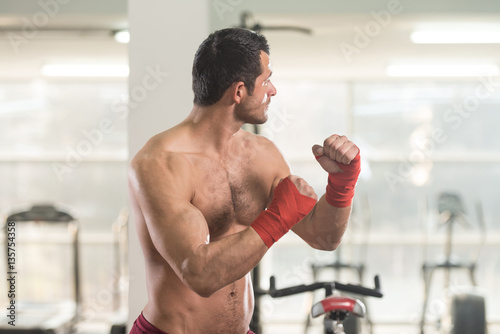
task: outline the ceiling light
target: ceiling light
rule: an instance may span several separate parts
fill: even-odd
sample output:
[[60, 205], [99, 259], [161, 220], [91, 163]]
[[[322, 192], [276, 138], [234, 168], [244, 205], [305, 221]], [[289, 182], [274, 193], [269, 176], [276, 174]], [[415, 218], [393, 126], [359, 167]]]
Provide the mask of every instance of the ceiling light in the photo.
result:
[[432, 65], [416, 65], [391, 65], [386, 68], [386, 75], [393, 77], [462, 77], [495, 76], [499, 75], [500, 71], [498, 65], [484, 64], [480, 64], [474, 65], [470, 64], [458, 65], [440, 65], [436, 64]]
[[413, 43], [438, 44], [481, 44], [500, 43], [500, 23], [492, 21], [485, 21], [481, 22], [423, 22], [416, 25], [410, 38]]
[[416, 31], [411, 34], [410, 38], [413, 43], [422, 44], [489, 44], [500, 43], [500, 31]]
[[114, 33], [114, 38], [116, 42], [125, 44], [130, 42], [130, 35], [129, 31], [125, 30], [121, 30], [123, 31], [118, 31]]
[[129, 66], [122, 64], [46, 64], [41, 68], [42, 75], [53, 77], [127, 77], [129, 74]]

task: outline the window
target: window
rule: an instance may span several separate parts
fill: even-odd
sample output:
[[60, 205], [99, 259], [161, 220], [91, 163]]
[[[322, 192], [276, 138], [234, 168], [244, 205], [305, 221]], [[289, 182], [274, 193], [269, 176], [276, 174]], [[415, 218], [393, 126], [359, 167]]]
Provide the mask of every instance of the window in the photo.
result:
[[[500, 91], [493, 78], [482, 78], [475, 81], [443, 82], [404, 82], [398, 81], [342, 83], [311, 80], [289, 80], [276, 84], [281, 95], [274, 97], [269, 111], [270, 119], [261, 129], [261, 133], [274, 141], [288, 159], [294, 173], [306, 179], [320, 196], [325, 192], [326, 174], [315, 162], [309, 147], [334, 133], [347, 134], [361, 148], [363, 170], [358, 183], [351, 226], [341, 246], [343, 261], [366, 264], [364, 284], [372, 285], [373, 274], [380, 274], [386, 294], [382, 300], [370, 298], [367, 302], [372, 319], [376, 324], [397, 322], [418, 325], [423, 301], [422, 263], [440, 261], [444, 252], [445, 230], [438, 225], [437, 198], [441, 192], [457, 193], [462, 199], [471, 225], [456, 227], [453, 252], [465, 261], [474, 260], [484, 241], [476, 213], [476, 203], [482, 204], [488, 237], [483, 252], [479, 255], [476, 276], [480, 291], [486, 294], [488, 321], [498, 321], [500, 295], [496, 288], [499, 274], [500, 228], [500, 209], [496, 204], [499, 194], [496, 180], [500, 177], [500, 139], [497, 129], [500, 119]], [[277, 287], [313, 282], [310, 263], [332, 263], [336, 255], [313, 251], [293, 234], [289, 234], [264, 257], [261, 286], [268, 287], [268, 276], [277, 274]], [[303, 323], [312, 301], [307, 295], [298, 295], [285, 300], [263, 299], [263, 319], [270, 328], [276, 323]], [[436, 306], [446, 302], [444, 293], [437, 291], [443, 285], [443, 276], [439, 272], [434, 277], [430, 299], [435, 305], [427, 311], [430, 318], [438, 316]], [[322, 278], [358, 283], [358, 279], [353, 273], [343, 272], [339, 279], [332, 270], [324, 271]], [[464, 271], [452, 276], [452, 286], [471, 285]], [[369, 206], [363, 204], [364, 199], [368, 199]], [[323, 296], [318, 292], [316, 300]]]

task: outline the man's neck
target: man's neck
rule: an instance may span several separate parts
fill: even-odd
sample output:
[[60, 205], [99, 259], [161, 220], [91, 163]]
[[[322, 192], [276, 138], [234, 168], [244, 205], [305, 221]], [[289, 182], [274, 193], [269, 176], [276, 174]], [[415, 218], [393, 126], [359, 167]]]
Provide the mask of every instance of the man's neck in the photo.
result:
[[190, 114], [185, 121], [191, 128], [195, 135], [202, 140], [204, 146], [206, 145], [208, 149], [212, 149], [220, 154], [226, 149], [229, 142], [238, 131], [240, 130], [244, 123], [236, 121], [233, 116], [233, 110], [229, 107], [224, 108], [216, 104], [208, 107], [203, 107], [195, 105]]

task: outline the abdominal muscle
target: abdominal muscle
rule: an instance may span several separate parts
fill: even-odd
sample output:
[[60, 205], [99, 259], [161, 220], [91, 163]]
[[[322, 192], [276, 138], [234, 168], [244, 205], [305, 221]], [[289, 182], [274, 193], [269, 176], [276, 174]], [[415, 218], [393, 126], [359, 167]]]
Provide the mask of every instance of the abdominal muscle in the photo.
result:
[[170, 334], [192, 334], [196, 333], [217, 334], [247, 334], [253, 311], [253, 289], [249, 273], [237, 281], [219, 290], [209, 297], [205, 298], [200, 296], [186, 286], [178, 277], [162, 257], [157, 253], [146, 261], [146, 267], [148, 302], [143, 311], [144, 317], [156, 327]]

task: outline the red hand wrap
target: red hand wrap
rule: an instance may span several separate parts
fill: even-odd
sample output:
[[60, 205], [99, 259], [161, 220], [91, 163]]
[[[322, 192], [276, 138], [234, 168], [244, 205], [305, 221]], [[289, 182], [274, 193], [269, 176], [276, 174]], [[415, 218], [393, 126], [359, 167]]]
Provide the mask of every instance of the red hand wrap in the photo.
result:
[[293, 183], [289, 178], [285, 178], [278, 184], [274, 190], [273, 199], [267, 210], [263, 211], [250, 226], [257, 232], [268, 248], [272, 246], [273, 243], [277, 241], [305, 216], [309, 213], [316, 203], [315, 199], [301, 194]]
[[357, 155], [348, 165], [336, 162], [337, 164], [343, 171], [338, 173], [330, 173], [328, 177], [328, 184], [326, 188], [326, 200], [331, 206], [342, 208], [350, 206], [355, 192], [355, 187], [360, 171], [360, 154]]

